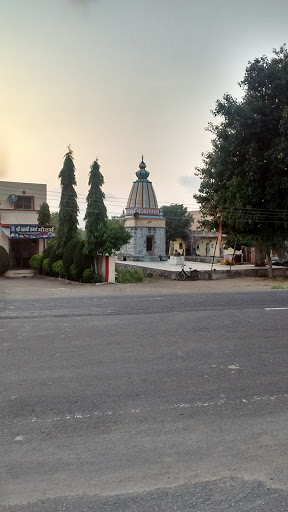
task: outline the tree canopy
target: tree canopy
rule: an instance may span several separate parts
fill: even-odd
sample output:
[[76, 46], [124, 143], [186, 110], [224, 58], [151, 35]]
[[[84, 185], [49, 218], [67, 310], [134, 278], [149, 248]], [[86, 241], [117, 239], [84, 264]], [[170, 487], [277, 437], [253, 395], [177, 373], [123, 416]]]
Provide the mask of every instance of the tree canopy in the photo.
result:
[[85, 217], [86, 222], [85, 229], [86, 234], [85, 245], [85, 251], [95, 259], [97, 254], [106, 254], [111, 255], [120, 249], [124, 245], [130, 241], [131, 235], [126, 229], [123, 222], [114, 220], [108, 220], [106, 207], [104, 203], [105, 195], [102, 189], [104, 182], [104, 178], [100, 171], [100, 167], [97, 158], [92, 164], [90, 169], [89, 182], [90, 189], [87, 198], [87, 207]]
[[51, 221], [51, 218], [49, 206], [46, 202], [45, 202], [41, 204], [40, 207], [38, 214], [38, 224], [41, 225], [46, 226], [44, 225], [49, 225]]
[[93, 256], [96, 256], [102, 246], [105, 233], [105, 227], [107, 219], [107, 210], [104, 203], [105, 195], [102, 189], [104, 182], [103, 176], [100, 170], [100, 166], [97, 159], [92, 164], [90, 168], [89, 179], [89, 191], [87, 197], [87, 206], [84, 220], [86, 221], [85, 228], [86, 236], [85, 245], [87, 253]]
[[105, 254], [110, 255], [114, 254], [121, 249], [124, 245], [128, 244], [132, 237], [131, 233], [125, 228], [124, 221], [112, 220], [109, 219], [106, 224], [106, 228], [103, 240], [103, 244], [99, 251], [100, 254]]
[[56, 231], [58, 232], [59, 224], [59, 212], [57, 211], [53, 211], [55, 212], [51, 212], [51, 224], [56, 227]]
[[217, 102], [213, 113], [219, 122], [208, 127], [213, 136], [211, 151], [203, 155], [203, 166], [196, 170], [202, 181], [196, 199], [204, 216], [213, 216], [215, 228], [221, 216], [223, 233], [234, 236], [240, 235], [254, 237], [256, 246], [262, 251], [269, 254], [271, 249], [282, 249], [288, 237], [288, 60], [288, 50], [284, 45], [278, 51], [274, 49], [272, 58], [264, 56], [248, 63], [244, 77], [240, 83], [243, 93], [242, 99], [238, 100], [227, 94]]
[[78, 213], [79, 209], [77, 203], [77, 194], [75, 188], [76, 184], [74, 159], [72, 150], [68, 146], [68, 151], [65, 155], [62, 169], [59, 174], [62, 189], [59, 210], [59, 224], [56, 242], [56, 250], [58, 254], [62, 254], [69, 241], [73, 239], [77, 232], [78, 220]]
[[166, 239], [167, 251], [169, 248], [169, 244], [179, 238], [186, 240], [189, 238], [189, 229], [193, 218], [188, 212], [187, 208], [182, 204], [172, 204], [161, 207], [163, 214], [166, 221]]

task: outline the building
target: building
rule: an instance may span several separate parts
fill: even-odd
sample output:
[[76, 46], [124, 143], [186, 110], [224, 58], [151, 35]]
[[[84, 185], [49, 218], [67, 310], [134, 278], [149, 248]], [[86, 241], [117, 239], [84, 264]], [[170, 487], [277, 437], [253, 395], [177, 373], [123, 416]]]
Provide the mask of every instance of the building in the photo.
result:
[[152, 183], [148, 178], [150, 173], [146, 169], [146, 165], [143, 160], [143, 155], [142, 160], [136, 173], [137, 179], [133, 184], [128, 200], [124, 217], [126, 229], [132, 234], [132, 239], [126, 246], [122, 247], [119, 254], [119, 258], [124, 260], [145, 261], [153, 261], [166, 259], [165, 251], [166, 243], [166, 234], [165, 221], [160, 210], [159, 211], [156, 195]]
[[12, 268], [28, 268], [31, 256], [43, 252], [45, 239], [50, 238], [55, 238], [55, 228], [51, 226], [38, 226], [38, 213], [41, 204], [47, 201], [47, 194], [46, 185], [42, 184], [0, 181], [0, 245], [4, 247], [9, 254]]
[[[217, 259], [221, 259], [227, 257], [232, 257], [233, 253], [233, 248], [226, 249], [223, 247], [219, 247], [218, 241], [218, 231], [214, 229], [210, 231], [201, 227], [201, 221], [203, 220], [201, 212], [197, 210], [187, 212], [192, 218], [189, 233], [189, 235], [185, 241], [179, 238], [170, 243], [169, 252], [171, 256], [175, 251], [186, 256], [195, 256], [199, 259], [204, 259], [208, 261], [212, 260], [213, 256]], [[223, 242], [225, 242], [225, 235], [223, 235]]]

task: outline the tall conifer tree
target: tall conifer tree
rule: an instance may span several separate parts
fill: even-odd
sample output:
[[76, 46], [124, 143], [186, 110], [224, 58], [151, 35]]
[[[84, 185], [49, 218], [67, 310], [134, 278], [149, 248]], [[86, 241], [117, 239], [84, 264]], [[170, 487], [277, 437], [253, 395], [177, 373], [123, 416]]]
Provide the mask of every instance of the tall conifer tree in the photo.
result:
[[100, 166], [97, 158], [92, 164], [90, 168], [89, 179], [89, 184], [90, 188], [87, 197], [87, 205], [85, 217], [86, 225], [85, 224], [86, 239], [85, 244], [86, 252], [94, 258], [95, 266], [96, 271], [96, 256], [100, 248], [103, 246], [106, 232], [107, 210], [104, 203], [105, 195], [101, 188], [105, 182], [102, 174], [100, 171]]
[[64, 250], [66, 245], [73, 239], [77, 232], [78, 222], [78, 213], [79, 209], [77, 203], [77, 194], [74, 187], [76, 186], [75, 169], [73, 153], [69, 145], [68, 148], [68, 152], [65, 154], [64, 159], [63, 167], [59, 174], [62, 189], [59, 210], [59, 224], [57, 236], [56, 249], [58, 254], [61, 255]]
[[45, 226], [50, 224], [51, 220], [51, 216], [49, 206], [46, 202], [45, 202], [41, 204], [40, 207], [38, 214], [38, 224], [41, 225]]

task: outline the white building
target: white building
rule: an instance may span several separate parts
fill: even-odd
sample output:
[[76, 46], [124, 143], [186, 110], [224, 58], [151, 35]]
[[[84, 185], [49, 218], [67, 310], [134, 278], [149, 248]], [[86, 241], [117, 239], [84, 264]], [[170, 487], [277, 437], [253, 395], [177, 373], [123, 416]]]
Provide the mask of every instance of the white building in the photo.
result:
[[133, 184], [127, 203], [125, 217], [125, 227], [132, 235], [132, 239], [126, 246], [122, 247], [119, 256], [120, 259], [136, 261], [158, 261], [162, 259], [166, 259], [166, 234], [165, 221], [158, 207], [157, 199], [155, 193], [152, 183], [148, 178], [150, 173], [146, 169], [146, 165], [143, 160], [143, 155], [142, 160], [136, 173], [137, 179]]
[[12, 268], [25, 268], [29, 267], [29, 261], [32, 255], [42, 253], [45, 238], [55, 238], [55, 229], [52, 227], [46, 227], [38, 226], [38, 214], [40, 206], [43, 202], [47, 202], [47, 192], [45, 184], [27, 183], [0, 181], [0, 245], [4, 247], [9, 254]]

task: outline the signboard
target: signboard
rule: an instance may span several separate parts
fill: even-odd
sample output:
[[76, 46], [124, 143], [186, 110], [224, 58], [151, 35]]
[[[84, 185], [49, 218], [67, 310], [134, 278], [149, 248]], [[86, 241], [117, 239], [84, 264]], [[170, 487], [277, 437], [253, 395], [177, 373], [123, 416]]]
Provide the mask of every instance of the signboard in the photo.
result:
[[38, 239], [40, 238], [51, 239], [55, 238], [56, 234], [56, 230], [55, 226], [46, 226], [32, 225], [17, 224], [13, 225], [10, 225], [10, 239]]

